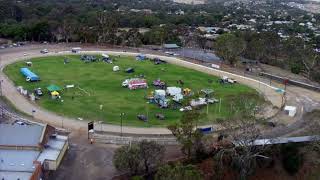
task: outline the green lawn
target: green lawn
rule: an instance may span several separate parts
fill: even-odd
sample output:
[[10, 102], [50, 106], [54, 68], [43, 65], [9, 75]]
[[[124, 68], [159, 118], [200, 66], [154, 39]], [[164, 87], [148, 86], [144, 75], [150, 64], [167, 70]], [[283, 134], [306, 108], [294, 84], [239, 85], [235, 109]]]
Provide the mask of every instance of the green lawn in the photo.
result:
[[[150, 93], [154, 89], [151, 84], [154, 79], [160, 78], [172, 86], [177, 86], [176, 81], [182, 79], [185, 83], [184, 87], [191, 88], [195, 93], [204, 88], [211, 88], [215, 90], [214, 97], [218, 99], [222, 98], [221, 108], [219, 113], [219, 104], [209, 105], [209, 115], [206, 114], [206, 107], [202, 108], [201, 123], [211, 123], [217, 118], [230, 116], [230, 104], [229, 102], [242, 96], [257, 98], [258, 96], [256, 91], [246, 86], [238, 84], [232, 85], [220, 85], [216, 77], [192, 70], [170, 64], [155, 65], [149, 61], [140, 62], [135, 61], [133, 57], [127, 57], [115, 58], [118, 60], [112, 64], [108, 64], [103, 62], [87, 63], [82, 62], [78, 55], [68, 56], [70, 63], [65, 65], [63, 62], [64, 56], [57, 56], [36, 58], [32, 59], [33, 65], [30, 69], [35, 73], [40, 76], [41, 81], [32, 83], [26, 82], [24, 77], [20, 74], [20, 68], [25, 66], [25, 62], [20, 62], [10, 65], [5, 68], [5, 73], [14, 81], [15, 85], [20, 86], [31, 90], [37, 87], [41, 87], [45, 93], [37, 103], [41, 106], [49, 110], [65, 116], [93, 120], [102, 120], [107, 123], [120, 124], [120, 120], [119, 114], [125, 112], [125, 116], [123, 122], [124, 125], [148, 127], [155, 126], [165, 126], [178, 120], [182, 114], [179, 110], [169, 109], [160, 109], [156, 104], [148, 104], [146, 99], [144, 99], [145, 95]], [[149, 84], [149, 89], [130, 90], [120, 86], [124, 79], [140, 74], [144, 74]], [[51, 84], [55, 84], [62, 87], [68, 84], [73, 84], [85, 90], [88, 94], [76, 88], [73, 89], [63, 90], [62, 95], [63, 102], [51, 99], [46, 90], [46, 87]], [[135, 118], [139, 114], [148, 114], [149, 121], [145, 123]], [[131, 67], [135, 68], [135, 73], [129, 75], [123, 71], [126, 67]], [[162, 113], [166, 116], [166, 120], [158, 120], [154, 117], [156, 113]], [[121, 72], [113, 72], [111, 68], [115, 65], [120, 66]], [[99, 109], [100, 104], [103, 104], [103, 110]], [[213, 82], [208, 81], [213, 79]]]

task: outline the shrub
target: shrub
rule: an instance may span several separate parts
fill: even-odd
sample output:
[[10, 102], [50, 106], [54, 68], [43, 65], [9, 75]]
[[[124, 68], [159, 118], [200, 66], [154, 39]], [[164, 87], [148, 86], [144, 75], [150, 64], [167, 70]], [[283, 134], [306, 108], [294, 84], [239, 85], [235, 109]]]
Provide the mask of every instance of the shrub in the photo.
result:
[[300, 168], [303, 164], [303, 154], [299, 152], [299, 147], [297, 144], [291, 143], [289, 144], [283, 145], [281, 148], [282, 164], [284, 168], [288, 173], [292, 175], [296, 173]]
[[290, 67], [292, 73], [297, 74], [299, 74], [300, 73], [302, 69], [300, 65], [296, 64], [292, 64]]
[[179, 163], [175, 165], [165, 165], [159, 168], [155, 176], [155, 179], [158, 180], [201, 180], [202, 178], [200, 171], [194, 166], [189, 164], [190, 165], [183, 165]]
[[150, 170], [154, 170], [155, 169], [159, 166], [162, 161], [164, 154], [165, 151], [164, 146], [160, 145], [153, 141], [149, 142], [145, 141], [142, 141], [137, 144], [134, 144], [130, 146], [128, 145], [123, 146], [116, 150], [115, 154], [113, 158], [113, 163], [117, 170], [123, 171], [127, 171], [131, 174], [134, 175], [143, 172], [143, 171], [148, 174]]

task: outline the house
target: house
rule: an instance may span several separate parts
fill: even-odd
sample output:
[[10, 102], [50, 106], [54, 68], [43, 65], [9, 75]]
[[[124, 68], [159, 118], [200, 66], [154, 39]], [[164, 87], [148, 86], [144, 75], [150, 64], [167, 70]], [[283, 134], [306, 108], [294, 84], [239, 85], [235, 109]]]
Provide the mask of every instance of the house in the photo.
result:
[[0, 179], [9, 180], [13, 179], [26, 180], [37, 180], [44, 179], [46, 172], [57, 170], [69, 146], [67, 136], [58, 135], [55, 128], [49, 125], [37, 124], [20, 125], [18, 124], [0, 124]]
[[184, 15], [186, 13], [182, 10], [180, 9], [174, 12], [176, 13], [174, 14], [179, 15]]

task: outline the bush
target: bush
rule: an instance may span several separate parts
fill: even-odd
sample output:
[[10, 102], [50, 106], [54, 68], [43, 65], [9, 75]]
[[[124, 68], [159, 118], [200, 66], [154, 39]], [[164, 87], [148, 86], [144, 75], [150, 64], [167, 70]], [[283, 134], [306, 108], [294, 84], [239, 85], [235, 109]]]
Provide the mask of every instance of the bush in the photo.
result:
[[320, 67], [319, 70], [315, 70], [311, 71], [311, 75], [310, 75], [312, 80], [319, 82], [320, 82]]
[[159, 168], [155, 176], [155, 179], [158, 180], [199, 180], [203, 179], [199, 170], [194, 166], [189, 164], [190, 165], [183, 165], [179, 163], [175, 165], [165, 165]]
[[300, 168], [303, 164], [303, 154], [299, 152], [299, 147], [297, 144], [291, 143], [289, 144], [288, 144], [281, 146], [281, 150], [282, 162], [283, 167], [288, 173], [292, 175], [296, 173]]
[[292, 64], [294, 65], [291, 65], [290, 70], [291, 68], [291, 72], [295, 74], [299, 74], [300, 73], [302, 69], [300, 65], [296, 64]]
[[128, 171], [131, 175], [135, 175], [143, 172], [147, 174], [158, 167], [162, 161], [164, 154], [164, 150], [165, 152], [164, 146], [160, 145], [153, 141], [149, 142], [146, 141], [142, 141], [137, 144], [134, 144], [130, 146], [128, 145], [123, 146], [116, 150], [113, 158], [113, 162], [116, 169], [122, 171]]

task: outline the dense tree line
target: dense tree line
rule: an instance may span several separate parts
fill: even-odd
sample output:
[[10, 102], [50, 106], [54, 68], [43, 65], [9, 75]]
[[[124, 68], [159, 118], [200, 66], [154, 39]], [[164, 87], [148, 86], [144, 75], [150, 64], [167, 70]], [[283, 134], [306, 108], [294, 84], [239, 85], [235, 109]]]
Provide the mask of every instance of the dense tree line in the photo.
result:
[[[173, 25], [186, 25], [190, 26], [199, 25], [212, 25], [220, 21], [222, 17], [222, 9], [217, 8], [218, 5], [202, 6], [196, 6], [172, 4], [170, 1], [144, 0], [139, 1], [121, 0], [94, 0], [90, 1], [82, 0], [23, 0], [19, 1], [5, 0], [0, 0], [0, 37], [9, 38], [16, 40], [52, 41], [54, 42], [63, 41], [67, 42], [72, 41], [90, 42], [95, 43], [100, 42], [107, 43], [128, 44], [128, 42], [124, 42], [122, 35], [127, 35], [118, 32], [118, 28], [150, 28], [154, 31], [142, 38], [142, 34], [139, 41], [146, 44], [156, 42], [149, 36], [160, 32], [163, 41], [177, 41], [177, 33], [170, 34]], [[211, 15], [199, 14], [200, 9], [207, 10]], [[183, 10], [186, 14], [174, 14], [178, 10]], [[160, 24], [167, 24], [168, 28], [164, 27], [160, 28]], [[137, 12], [130, 11], [132, 9], [138, 9], [143, 11]], [[144, 9], [151, 10], [152, 12], [142, 10]], [[215, 8], [209, 8], [213, 6], [217, 7]], [[162, 40], [158, 39], [157, 43]]]
[[306, 42], [301, 38], [295, 37], [293, 36], [286, 39], [281, 39], [276, 33], [270, 32], [263, 32], [259, 33], [253, 32], [238, 32], [230, 34], [225, 34], [219, 37], [216, 42], [215, 45], [218, 55], [231, 64], [235, 64], [243, 57], [248, 59], [257, 60], [263, 63], [280, 67], [289, 70], [294, 73], [304, 75], [308, 78], [320, 82], [320, 54], [316, 52], [312, 44]]

